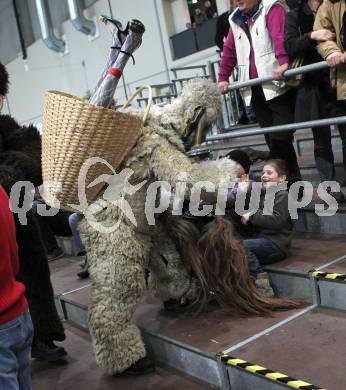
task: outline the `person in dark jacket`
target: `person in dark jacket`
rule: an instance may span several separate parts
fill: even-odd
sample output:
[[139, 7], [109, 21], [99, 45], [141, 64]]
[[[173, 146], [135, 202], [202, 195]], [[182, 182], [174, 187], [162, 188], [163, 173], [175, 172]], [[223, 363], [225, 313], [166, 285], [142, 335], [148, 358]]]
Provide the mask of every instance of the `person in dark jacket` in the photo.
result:
[[[263, 271], [262, 266], [280, 261], [287, 257], [291, 245], [292, 235], [292, 223], [289, 212], [288, 203], [288, 199], [289, 195], [287, 190], [278, 188], [276, 190], [272, 212], [268, 213], [265, 208], [266, 195], [271, 186], [285, 183], [287, 178], [287, 169], [284, 161], [277, 159], [267, 160], [264, 166], [261, 178], [262, 184], [262, 188], [259, 205], [257, 211], [250, 211], [242, 215], [242, 221], [244, 225], [252, 226], [255, 230], [251, 237], [242, 237], [242, 242], [248, 255], [250, 268], [252, 273], [256, 279], [255, 284], [260, 288], [265, 291], [267, 295], [272, 296], [273, 294], [267, 273]], [[248, 187], [244, 181], [237, 191], [247, 191]]]
[[216, 31], [214, 41], [215, 39], [215, 43], [219, 48], [222, 53], [224, 43], [224, 39], [227, 37], [229, 30], [230, 26], [229, 22], [229, 18], [232, 12], [234, 11], [235, 7], [233, 6], [234, 0], [230, 0], [229, 10], [221, 14], [217, 19], [216, 27]]
[[[317, 31], [313, 31], [314, 16], [322, 2], [321, 0], [309, 0], [307, 1], [302, 1], [299, 6], [288, 13], [285, 24], [285, 36], [284, 41], [285, 47], [291, 59], [298, 58], [303, 58], [303, 65], [307, 65], [319, 62], [323, 60], [316, 50], [316, 46], [319, 42], [335, 40], [335, 34], [325, 28]], [[295, 121], [300, 122], [325, 118], [332, 115], [334, 104], [336, 98], [329, 81], [329, 69], [316, 72], [311, 72], [302, 76], [302, 81], [298, 88], [295, 109]], [[331, 131], [329, 125], [312, 129], [314, 141], [314, 152], [316, 164], [321, 181], [331, 181], [335, 180], [335, 174], [334, 159], [331, 141]], [[344, 193], [338, 192], [331, 193], [339, 203], [345, 201]]]
[[[65, 337], [65, 332], [55, 306], [53, 289], [51, 284], [49, 267], [38, 224], [33, 212], [30, 210], [26, 213], [27, 225], [22, 224], [17, 213], [14, 213], [18, 246], [20, 271], [17, 276], [17, 280], [25, 285], [25, 292], [28, 302], [34, 328], [34, 336], [32, 348], [32, 357], [50, 361], [58, 360], [67, 354], [64, 348], [55, 346], [54, 341], [63, 341]], [[41, 157], [41, 139], [38, 130], [33, 126], [21, 126], [11, 117], [7, 115], [0, 115], [0, 183], [9, 195], [14, 184], [18, 181], [30, 181], [35, 187], [42, 184]], [[8, 75], [4, 65], [0, 63], [0, 95], [5, 96], [8, 90]], [[22, 203], [22, 197], [18, 200]]]
[[208, 20], [213, 18], [217, 16], [217, 11], [215, 6], [210, 0], [206, 0], [204, 3], [205, 9], [205, 11], [204, 11], [206, 15]]

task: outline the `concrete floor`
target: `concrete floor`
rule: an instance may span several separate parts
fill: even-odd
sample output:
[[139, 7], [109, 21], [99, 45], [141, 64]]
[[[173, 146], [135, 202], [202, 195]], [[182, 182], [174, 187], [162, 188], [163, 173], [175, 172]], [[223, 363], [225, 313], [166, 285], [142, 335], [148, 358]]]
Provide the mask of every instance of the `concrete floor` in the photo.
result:
[[[201, 315], [197, 316], [187, 311], [171, 312], [164, 311], [161, 301], [147, 293], [139, 303], [135, 316], [135, 320], [141, 328], [149, 332], [183, 343], [206, 353], [217, 353], [236, 346], [231, 355], [302, 380], [333, 390], [346, 390], [346, 381], [344, 377], [346, 337], [344, 330], [346, 326], [346, 313], [341, 311], [320, 308], [306, 313], [298, 318], [290, 319], [297, 311], [278, 312], [269, 317], [234, 317], [226, 316], [216, 307]], [[206, 389], [212, 387], [167, 367], [159, 367], [155, 373], [139, 378], [116, 378], [106, 375], [95, 363], [88, 333], [67, 324], [67, 340], [63, 343], [70, 354], [66, 364], [50, 365], [33, 361], [34, 390], [62, 390], [155, 389]], [[274, 265], [279, 269], [301, 273], [305, 273], [346, 254], [346, 244], [344, 236], [331, 235], [299, 234], [294, 239], [291, 258]], [[86, 311], [89, 302], [90, 288], [90, 280], [80, 280], [76, 277], [80, 260], [72, 257], [58, 260], [50, 264], [55, 294], [64, 294], [64, 301], [72, 303]], [[346, 273], [346, 260], [326, 268], [328, 272]], [[240, 347], [237, 345], [260, 333], [264, 334]], [[272, 331], [268, 328], [278, 324], [277, 328]], [[288, 318], [290, 321], [281, 325]]]
[[211, 389], [215, 388], [170, 368], [158, 366], [155, 372], [150, 374], [139, 377], [114, 377], [108, 375], [96, 365], [91, 346], [90, 337], [85, 331], [80, 330], [75, 327], [65, 324], [67, 339], [62, 344], [68, 352], [68, 357], [64, 360], [58, 363], [47, 363], [34, 360], [32, 364], [33, 380], [33, 390], [124, 390], [151, 390], [153, 389], [172, 390], [182, 389], [187, 390]]

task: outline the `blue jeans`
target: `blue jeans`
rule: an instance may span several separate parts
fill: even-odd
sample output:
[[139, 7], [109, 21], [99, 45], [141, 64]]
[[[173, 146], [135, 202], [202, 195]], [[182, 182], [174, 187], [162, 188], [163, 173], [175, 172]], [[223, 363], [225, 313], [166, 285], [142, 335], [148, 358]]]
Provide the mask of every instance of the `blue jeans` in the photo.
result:
[[4, 324], [0, 325], [0, 389], [7, 390], [32, 390], [31, 379], [31, 347], [33, 336], [33, 327], [28, 309], [22, 314], [14, 319]]
[[72, 233], [74, 242], [75, 250], [77, 255], [81, 253], [85, 252], [85, 248], [81, 240], [77, 227], [78, 214], [76, 213], [74, 213], [69, 216], [69, 223]]
[[266, 264], [270, 264], [285, 259], [286, 255], [275, 243], [268, 239], [264, 238], [255, 238], [253, 239], [243, 239], [242, 242], [248, 256], [249, 266], [250, 273], [255, 276], [260, 273], [264, 272], [261, 265]]

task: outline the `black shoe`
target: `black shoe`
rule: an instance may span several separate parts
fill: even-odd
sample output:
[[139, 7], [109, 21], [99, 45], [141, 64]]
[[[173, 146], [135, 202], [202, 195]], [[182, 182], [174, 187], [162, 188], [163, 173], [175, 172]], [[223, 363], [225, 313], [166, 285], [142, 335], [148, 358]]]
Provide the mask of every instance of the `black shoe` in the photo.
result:
[[88, 271], [87, 270], [83, 270], [79, 272], [78, 271], [77, 276], [81, 279], [85, 279], [89, 277], [90, 275]]
[[119, 375], [117, 376], [134, 375], [142, 375], [151, 373], [155, 371], [155, 363], [152, 359], [147, 356], [139, 360], [123, 372], [116, 375]]
[[67, 355], [66, 350], [62, 347], [57, 347], [53, 342], [49, 342], [45, 343], [41, 341], [37, 340], [35, 340], [32, 346], [31, 353], [32, 358], [37, 358], [35, 359], [43, 360], [49, 362], [53, 362], [61, 359]]
[[57, 248], [50, 252], [49, 252], [47, 256], [49, 262], [50, 261], [56, 260], [63, 257], [64, 257], [64, 252], [60, 249], [62, 248], [57, 247]]
[[90, 275], [88, 270], [89, 266], [88, 265], [87, 259], [86, 257], [85, 262], [83, 266], [81, 271], [77, 273], [77, 276], [82, 279], [88, 278]]
[[173, 299], [169, 299], [169, 300], [163, 302], [163, 303], [165, 310], [169, 311], [173, 311], [178, 310], [184, 308], [190, 304], [188, 303], [190, 303], [188, 299], [180, 300]]

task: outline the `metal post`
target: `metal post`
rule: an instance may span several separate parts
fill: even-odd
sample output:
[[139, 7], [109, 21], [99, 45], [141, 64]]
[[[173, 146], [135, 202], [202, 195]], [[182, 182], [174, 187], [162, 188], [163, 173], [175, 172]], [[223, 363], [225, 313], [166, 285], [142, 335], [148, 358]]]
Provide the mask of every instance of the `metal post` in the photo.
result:
[[209, 61], [207, 63], [209, 73], [212, 81], [216, 83], [217, 81], [215, 70], [215, 67], [213, 62]]

